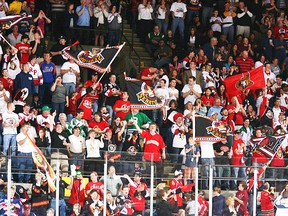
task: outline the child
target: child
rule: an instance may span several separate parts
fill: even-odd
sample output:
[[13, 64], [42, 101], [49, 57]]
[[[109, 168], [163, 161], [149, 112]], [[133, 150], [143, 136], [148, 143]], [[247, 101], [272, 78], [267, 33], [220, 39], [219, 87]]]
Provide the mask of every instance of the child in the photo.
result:
[[185, 145], [186, 160], [185, 163], [184, 181], [184, 185], [188, 185], [188, 180], [192, 178], [195, 183], [196, 175], [197, 175], [196, 170], [197, 165], [200, 155], [200, 151], [199, 147], [195, 144], [193, 139], [193, 135], [190, 135], [188, 139], [188, 144]]

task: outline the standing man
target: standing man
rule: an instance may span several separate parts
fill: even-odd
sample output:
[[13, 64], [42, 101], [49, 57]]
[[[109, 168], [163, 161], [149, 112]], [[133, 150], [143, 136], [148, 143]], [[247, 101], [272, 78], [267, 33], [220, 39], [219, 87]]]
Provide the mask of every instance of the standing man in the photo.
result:
[[51, 104], [51, 99], [52, 95], [51, 88], [56, 78], [56, 67], [54, 63], [52, 62], [51, 61], [52, 57], [51, 53], [47, 52], [45, 52], [44, 55], [44, 61], [40, 63], [40, 70], [42, 71], [43, 77], [43, 85], [40, 86], [40, 104], [44, 105], [47, 104]]
[[56, 72], [58, 76], [60, 73], [61, 66], [66, 62], [66, 58], [65, 60], [62, 55], [62, 50], [67, 46], [66, 43], [66, 37], [64, 36], [60, 36], [57, 43], [51, 48], [50, 52], [52, 56], [52, 61], [56, 66]]
[[242, 1], [240, 1], [236, 12], [237, 14], [237, 22], [236, 31], [236, 35], [244, 35], [244, 37], [249, 37], [250, 33], [250, 28], [252, 20], [251, 20], [253, 15], [248, 9], [244, 2]]
[[190, 76], [192, 77], [189, 77], [188, 84], [185, 85], [182, 90], [182, 95], [184, 99], [184, 104], [187, 104], [187, 102], [191, 101], [193, 105], [196, 100], [196, 99], [201, 97], [202, 91], [201, 86], [195, 83], [196, 79], [194, 76]]
[[21, 133], [19, 133], [16, 137], [16, 138], [18, 145], [18, 152], [17, 156], [21, 157], [17, 159], [18, 165], [18, 167], [21, 171], [18, 176], [18, 182], [23, 183], [24, 183], [30, 180], [32, 167], [33, 163], [32, 156], [32, 150], [31, 146], [30, 141], [35, 142], [35, 141], [34, 137], [30, 134], [29, 133], [29, 124], [26, 123], [21, 126]]
[[179, 171], [177, 170], [174, 172], [175, 178], [170, 181], [170, 188], [171, 190], [175, 190], [176, 195], [176, 199], [175, 201], [177, 202], [178, 206], [178, 208], [182, 208], [183, 207], [183, 203], [182, 192], [178, 193], [179, 189], [181, 190], [182, 185], [183, 187], [182, 177], [183, 179], [183, 174], [181, 170]]
[[142, 177], [142, 173], [138, 172], [135, 172], [134, 175], [134, 182], [130, 183], [130, 191], [129, 189], [130, 196], [134, 205], [134, 214], [137, 215], [144, 215], [145, 207], [145, 198], [149, 197], [149, 190], [146, 184], [146, 183], [141, 181]]
[[2, 114], [3, 123], [2, 121], [3, 131], [3, 153], [6, 155], [8, 155], [9, 146], [11, 149], [11, 154], [12, 156], [16, 156], [16, 142], [17, 128], [19, 125], [19, 118], [17, 114], [15, 112], [14, 114], [15, 106], [12, 102], [8, 102], [7, 107], [7, 111], [3, 113]]
[[184, 31], [185, 29], [184, 20], [186, 16], [187, 8], [186, 9], [186, 4], [183, 3], [182, 0], [177, 0], [177, 2], [175, 2], [171, 5], [171, 9], [170, 10], [172, 13], [173, 20], [172, 23], [172, 27], [171, 25], [173, 35], [175, 38], [175, 33], [178, 26], [178, 28], [180, 36], [180, 40], [184, 40]]
[[165, 147], [166, 148], [165, 144], [161, 135], [157, 133], [156, 132], [157, 127], [156, 123], [150, 123], [149, 127], [149, 131], [143, 131], [138, 125], [136, 121], [133, 122], [137, 130], [145, 140], [144, 149], [144, 160], [148, 162], [147, 171], [150, 175], [151, 162], [153, 162], [156, 166], [157, 176], [154, 177], [161, 178], [163, 177], [163, 167], [162, 160], [166, 159]]
[[60, 73], [63, 75], [63, 84], [65, 87], [68, 93], [68, 95], [75, 92], [76, 84], [76, 79], [79, 75], [80, 77], [80, 69], [78, 65], [77, 65], [73, 59], [68, 59], [70, 60], [66, 62], [62, 65]]
[[90, 17], [94, 16], [93, 15], [92, 8], [92, 3], [87, 6], [87, 0], [81, 0], [81, 5], [77, 7], [76, 8], [76, 12], [78, 17], [77, 24], [78, 28], [82, 28], [77, 32], [79, 33], [79, 37], [78, 37], [81, 44], [87, 44], [87, 41], [89, 44], [89, 31], [86, 31], [89, 29], [90, 25]]
[[116, 75], [114, 74], [110, 74], [109, 81], [110, 79], [110, 82], [105, 84], [104, 87], [105, 100], [105, 104], [110, 116], [113, 118], [113, 105], [114, 105], [116, 101], [120, 99], [119, 97], [121, 94], [120, 88], [116, 83]]
[[23, 64], [22, 71], [18, 74], [17, 75], [14, 81], [14, 91], [16, 94], [17, 90], [21, 90], [25, 88], [27, 88], [28, 92], [28, 96], [26, 99], [26, 103], [31, 104], [32, 102], [32, 97], [34, 93], [34, 84], [32, 75], [30, 74], [29, 73], [30, 70], [29, 65], [30, 64], [27, 63]]

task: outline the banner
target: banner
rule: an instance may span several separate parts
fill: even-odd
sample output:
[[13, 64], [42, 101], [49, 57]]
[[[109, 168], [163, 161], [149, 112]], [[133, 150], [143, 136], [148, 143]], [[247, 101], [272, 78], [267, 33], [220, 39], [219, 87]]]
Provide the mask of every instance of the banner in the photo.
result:
[[21, 21], [25, 19], [31, 19], [32, 17], [32, 15], [27, 15], [24, 13], [25, 14], [17, 15], [12, 15], [1, 17], [0, 20], [1, 31], [9, 29], [20, 22]]
[[67, 59], [72, 59], [76, 62], [75, 63], [82, 67], [89, 68], [99, 73], [104, 73], [110, 66], [117, 56], [125, 44], [124, 42], [122, 45], [103, 48], [92, 48], [92, 51], [76, 50], [71, 50], [71, 46], [72, 47], [79, 44], [79, 41], [76, 41], [75, 43], [70, 46], [63, 49], [62, 52], [63, 57]]
[[33, 160], [37, 168], [41, 169], [41, 170], [45, 171], [47, 181], [51, 192], [54, 192], [56, 189], [56, 185], [55, 187], [54, 181], [56, 178], [55, 174], [52, 168], [45, 157], [42, 152], [30, 138], [28, 137], [29, 142], [32, 148], [33, 148], [32, 155]]
[[281, 147], [283, 148], [287, 146], [287, 142], [286, 135], [282, 136], [269, 136], [258, 139], [254, 139], [252, 144], [253, 146], [253, 152], [258, 152], [262, 155], [266, 156], [268, 159], [269, 160], [273, 158], [275, 154], [279, 149]]
[[131, 104], [130, 107], [133, 108], [148, 110], [158, 109], [162, 107], [162, 103], [161, 100], [156, 97], [154, 92], [152, 88], [147, 85], [146, 83], [140, 80], [128, 77], [125, 76], [125, 78], [127, 86], [127, 90], [129, 95], [129, 99]]
[[226, 140], [229, 142], [232, 137], [233, 140], [233, 136], [226, 136], [230, 134], [229, 128], [222, 122], [220, 121], [213, 121], [211, 118], [207, 117], [195, 115], [195, 126], [196, 124], [195, 131], [195, 139], [196, 141], [215, 142]]
[[224, 80], [224, 85], [225, 83], [227, 93], [231, 96], [235, 96], [240, 94], [245, 90], [253, 90], [265, 88], [265, 81], [264, 77], [263, 66], [259, 67], [246, 73], [239, 74], [232, 76], [229, 77]]

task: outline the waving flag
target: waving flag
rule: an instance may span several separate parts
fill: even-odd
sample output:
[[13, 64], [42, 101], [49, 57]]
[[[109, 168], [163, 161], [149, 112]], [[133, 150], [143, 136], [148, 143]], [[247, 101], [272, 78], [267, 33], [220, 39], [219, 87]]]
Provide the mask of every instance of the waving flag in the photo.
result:
[[32, 153], [32, 157], [34, 162], [38, 169], [40, 169], [44, 171], [45, 172], [47, 181], [51, 192], [54, 192], [56, 189], [56, 185], [55, 187], [54, 181], [56, 178], [55, 174], [52, 168], [45, 157], [42, 152], [30, 138], [28, 137], [29, 142], [33, 150]]
[[149, 110], [158, 109], [162, 107], [162, 102], [155, 95], [153, 89], [149, 87], [146, 83], [140, 80], [124, 76], [127, 84], [127, 90], [129, 95], [129, 99], [131, 104], [130, 106], [131, 108], [135, 108]]
[[254, 90], [258, 89], [265, 88], [265, 82], [263, 70], [263, 66], [261, 66], [257, 68], [248, 72], [231, 76], [225, 79], [224, 82], [226, 87], [227, 93], [231, 96], [235, 96], [242, 93], [245, 90]]
[[25, 19], [28, 19], [32, 18], [32, 15], [20, 14], [22, 15], [11, 15], [3, 17], [0, 18], [0, 22], [1, 30], [5, 30], [9, 29], [20, 22], [21, 21]]
[[79, 41], [76, 41], [75, 43], [70, 46], [63, 49], [62, 52], [63, 57], [68, 59], [72, 59], [76, 62], [75, 63], [82, 67], [89, 68], [99, 73], [104, 73], [102, 72], [108, 71], [107, 70], [115, 59], [125, 44], [124, 42], [122, 45], [103, 48], [94, 48], [93, 47], [91, 51], [84, 51], [83, 49], [77, 50], [70, 49], [74, 46], [79, 44]]

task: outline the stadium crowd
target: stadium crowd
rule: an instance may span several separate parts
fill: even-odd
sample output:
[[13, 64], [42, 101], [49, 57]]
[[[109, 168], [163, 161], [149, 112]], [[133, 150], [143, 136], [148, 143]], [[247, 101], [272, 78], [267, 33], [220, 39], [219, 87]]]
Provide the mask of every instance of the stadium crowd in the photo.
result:
[[[266, 136], [287, 135], [288, 70], [287, 45], [288, 34], [287, 5], [285, 0], [242, 1], [206, 0], [149, 1], [85, 0], [78, 1], [56, 0], [26, 0], [0, 0], [0, 19], [17, 14], [32, 15], [32, 19], [24, 19], [4, 32], [5, 21], [1, 21], [2, 33], [7, 39], [8, 43], [2, 40], [1, 53], [2, 75], [0, 79], [0, 142], [4, 156], [12, 155], [12, 170], [20, 169], [12, 177], [16, 183], [33, 183], [31, 200], [24, 202], [14, 195], [20, 193], [15, 185], [7, 189], [6, 167], [2, 166], [0, 180], [1, 195], [0, 214], [7, 215], [7, 192], [12, 198], [12, 210], [15, 215], [53, 215], [56, 208], [55, 193], [49, 193], [46, 176], [36, 170], [32, 157], [32, 146], [34, 142], [49, 160], [52, 167], [56, 171], [57, 160], [61, 158], [61, 176], [71, 176], [70, 184], [60, 179], [60, 215], [73, 215], [146, 215], [148, 196], [158, 197], [155, 209], [156, 216], [169, 215], [195, 215], [195, 195], [189, 186], [197, 179], [196, 167], [201, 164], [201, 189], [208, 189], [209, 164], [214, 166], [214, 176], [219, 178], [214, 182], [213, 199], [213, 215], [251, 215], [253, 202], [247, 181], [253, 174], [253, 169], [246, 169], [252, 165], [264, 169], [259, 183], [261, 215], [287, 215], [288, 188], [284, 181], [277, 185], [278, 197], [274, 197], [275, 181], [264, 182], [266, 179], [284, 179], [286, 173], [285, 169], [288, 150], [285, 145], [280, 147], [271, 161], [253, 148], [254, 143]], [[111, 70], [99, 81], [101, 75], [88, 69], [88, 79], [83, 79], [83, 71], [72, 59], [66, 60], [62, 55], [62, 50], [77, 39], [83, 44], [104, 45], [118, 45], [120, 40], [122, 16], [126, 18], [153, 59], [153, 63], [139, 72], [139, 79], [146, 83], [161, 103], [161, 109], [147, 110], [131, 109], [127, 89], [119, 83], [120, 71]], [[211, 118], [225, 133], [233, 135], [233, 143], [226, 140], [212, 144], [203, 142], [196, 143], [192, 136], [193, 114]], [[251, 91], [247, 89], [235, 96], [223, 83], [226, 78], [253, 70], [263, 65], [264, 88]], [[151, 161], [155, 165], [157, 182], [156, 194], [150, 194], [148, 187]], [[172, 162], [174, 177], [167, 186], [162, 180], [168, 175], [164, 171], [164, 160]], [[207, 215], [208, 204], [201, 190], [198, 201], [198, 215]], [[97, 176], [103, 173], [104, 158], [109, 161], [108, 178]], [[236, 194], [225, 198], [220, 190], [237, 190]], [[69, 200], [65, 200], [64, 188], [72, 190]], [[87, 185], [83, 178], [83, 173], [89, 173], [91, 180]], [[107, 182], [108, 191], [104, 193], [103, 181]], [[103, 194], [107, 194], [107, 202], [103, 203]], [[49, 48], [50, 40], [57, 42]], [[250, 85], [246, 79], [241, 85]], [[104, 204], [108, 211], [103, 214]]]

